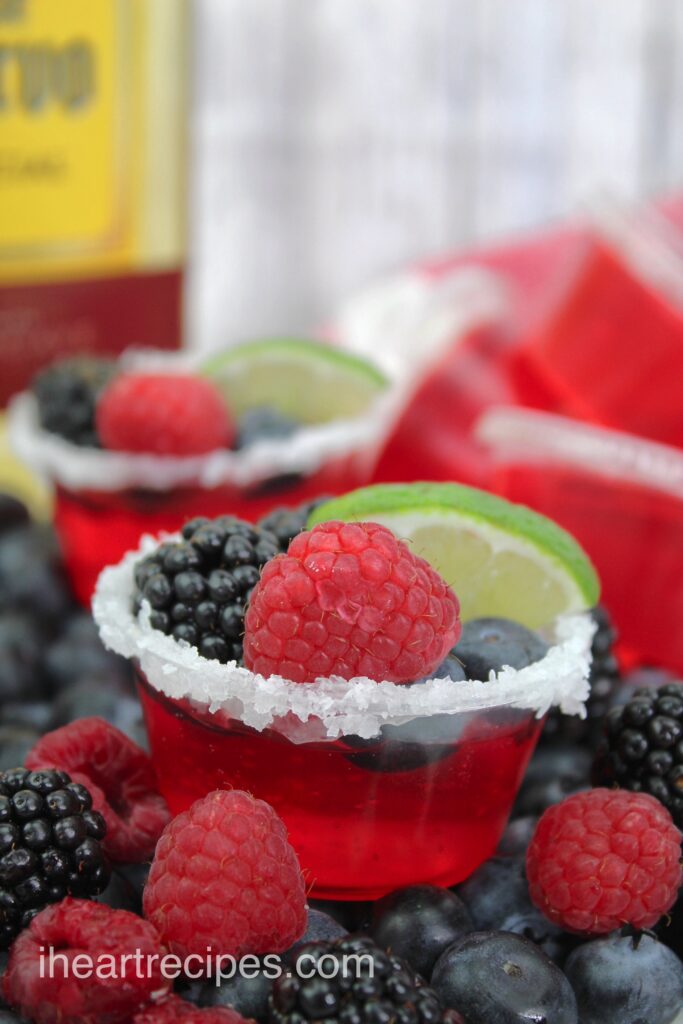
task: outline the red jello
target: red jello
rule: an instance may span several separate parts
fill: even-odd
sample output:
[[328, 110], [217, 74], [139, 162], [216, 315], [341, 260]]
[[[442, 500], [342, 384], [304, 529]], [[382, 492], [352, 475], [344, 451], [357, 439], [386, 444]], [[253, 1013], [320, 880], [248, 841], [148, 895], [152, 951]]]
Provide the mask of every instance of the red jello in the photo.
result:
[[453, 739], [429, 738], [429, 720], [424, 720], [424, 739], [420, 742], [383, 737], [373, 741], [351, 737], [296, 744], [273, 730], [256, 731], [236, 720], [211, 721], [215, 716], [193, 710], [187, 702], [172, 701], [157, 692], [142, 677], [139, 688], [159, 785], [173, 813], [178, 813], [216, 787], [246, 789], [271, 804], [283, 818], [315, 898], [372, 899], [394, 889], [419, 882], [448, 886], [465, 878], [495, 851], [543, 723], [532, 712], [506, 709], [450, 716]]
[[623, 655], [628, 661], [683, 670], [683, 508], [683, 452], [624, 434], [595, 428], [560, 417], [521, 409], [501, 409], [488, 412], [476, 427], [479, 441], [486, 441], [494, 461], [493, 488], [509, 500], [526, 504], [556, 520], [578, 539], [595, 564], [602, 582], [602, 597], [619, 630]]
[[592, 422], [625, 430], [668, 444], [683, 445], [683, 407], [680, 384], [683, 379], [683, 244], [672, 225], [652, 213], [634, 214], [606, 206], [596, 217], [595, 235], [577, 243], [559, 286], [548, 290], [545, 315], [514, 355], [512, 371], [526, 400]]

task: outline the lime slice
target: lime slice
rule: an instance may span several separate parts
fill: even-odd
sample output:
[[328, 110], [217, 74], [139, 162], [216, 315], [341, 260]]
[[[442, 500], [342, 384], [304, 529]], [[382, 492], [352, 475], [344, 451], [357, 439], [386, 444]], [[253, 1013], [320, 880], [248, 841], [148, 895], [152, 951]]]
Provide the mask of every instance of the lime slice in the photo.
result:
[[388, 381], [375, 366], [359, 357], [310, 340], [285, 339], [258, 341], [240, 345], [210, 359], [200, 367], [200, 372], [209, 377], [221, 391], [230, 409], [238, 417], [251, 408], [262, 406], [270, 407], [300, 422], [311, 424], [356, 417], [367, 409], [375, 397], [387, 387]]
[[509, 617], [533, 629], [549, 624], [558, 615], [593, 607], [599, 597], [599, 581], [590, 559], [570, 534], [542, 515], [482, 491], [460, 485], [419, 483], [408, 485], [377, 485], [357, 490], [318, 506], [310, 516], [308, 527], [327, 520], [380, 522], [410, 544], [412, 550], [430, 563], [452, 587], [460, 601], [463, 620], [485, 616]]

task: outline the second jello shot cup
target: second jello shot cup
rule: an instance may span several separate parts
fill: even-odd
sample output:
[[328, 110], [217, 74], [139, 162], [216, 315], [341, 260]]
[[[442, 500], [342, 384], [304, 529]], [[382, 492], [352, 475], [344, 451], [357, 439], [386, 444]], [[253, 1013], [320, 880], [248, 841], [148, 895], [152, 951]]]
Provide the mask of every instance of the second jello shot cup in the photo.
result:
[[587, 694], [593, 621], [587, 611], [599, 597], [593, 566], [573, 539], [549, 520], [486, 493], [452, 484], [370, 486], [318, 505], [285, 536], [227, 517], [189, 522], [177, 537], [147, 541], [101, 575], [92, 607], [104, 644], [135, 662], [153, 759], [163, 794], [176, 814], [214, 788], [242, 788], [271, 803], [283, 818], [316, 898], [369, 899], [420, 881], [450, 886], [466, 877], [495, 851], [548, 709], [558, 704], [565, 713], [581, 714]]
[[142, 534], [177, 529], [192, 516], [232, 513], [253, 521], [278, 505], [295, 506], [320, 494], [338, 494], [369, 480], [394, 416], [397, 394], [374, 364], [311, 340], [248, 342], [206, 361], [186, 355], [128, 354], [119, 362], [84, 357], [62, 361], [39, 374], [31, 390], [16, 396], [9, 408], [10, 439], [17, 456], [55, 487], [55, 524], [77, 598], [88, 604], [100, 571], [137, 545]]

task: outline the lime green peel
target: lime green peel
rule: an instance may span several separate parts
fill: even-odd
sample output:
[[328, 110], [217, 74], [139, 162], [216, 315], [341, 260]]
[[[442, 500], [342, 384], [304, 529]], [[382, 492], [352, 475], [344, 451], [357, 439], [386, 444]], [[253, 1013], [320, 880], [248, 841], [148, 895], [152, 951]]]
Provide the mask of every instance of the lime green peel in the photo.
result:
[[241, 344], [209, 359], [199, 367], [199, 372], [211, 379], [221, 392], [230, 409], [238, 417], [252, 407], [266, 406], [305, 424], [325, 423], [337, 419], [353, 418], [363, 414], [377, 397], [388, 387], [388, 381], [377, 367], [360, 357], [312, 340], [298, 339], [272, 339]]
[[559, 615], [583, 610], [595, 605], [600, 594], [599, 578], [589, 558], [573, 537], [551, 520], [529, 509], [480, 490], [457, 484], [416, 483], [379, 485], [359, 489], [317, 507], [310, 516], [308, 527], [327, 520], [380, 522], [409, 543], [413, 551], [434, 566], [459, 596], [463, 620], [484, 616], [510, 617], [534, 629], [547, 625]]

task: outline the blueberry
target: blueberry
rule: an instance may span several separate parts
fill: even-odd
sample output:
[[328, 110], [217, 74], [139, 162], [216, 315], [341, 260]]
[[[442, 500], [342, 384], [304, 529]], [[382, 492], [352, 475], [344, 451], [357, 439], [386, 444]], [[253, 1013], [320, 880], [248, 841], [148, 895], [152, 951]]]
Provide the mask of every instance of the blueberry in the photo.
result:
[[488, 681], [491, 671], [498, 674], [505, 665], [519, 670], [542, 659], [547, 652], [547, 646], [537, 634], [516, 622], [501, 618], [482, 618], [470, 620], [464, 624], [460, 640], [453, 652], [464, 666], [467, 678], [477, 680]]
[[44, 699], [48, 695], [46, 682], [41, 671], [41, 660], [40, 653], [45, 641], [34, 621], [28, 614], [10, 611], [0, 612], [0, 702], [20, 702]]
[[493, 857], [485, 863], [463, 883], [456, 887], [455, 891], [467, 907], [477, 929], [500, 929], [502, 922], [513, 915], [529, 913], [533, 908], [529, 895], [525, 871], [525, 863], [523, 857]]
[[300, 427], [300, 423], [270, 407], [254, 407], [243, 414], [238, 421], [237, 430], [237, 436], [234, 447], [238, 449], [245, 448], [254, 443], [261, 440], [284, 439], [293, 435]]
[[17, 726], [0, 726], [0, 771], [8, 769], [18, 764], [23, 763], [28, 753], [40, 737], [39, 733], [35, 730]]
[[416, 681], [418, 683], [423, 683], [433, 678], [450, 678], [454, 681], [463, 681], [468, 678], [463, 665], [454, 652], [451, 652], [444, 660], [431, 674]]
[[142, 901], [143, 890], [146, 884], [150, 868], [150, 863], [144, 863], [140, 864], [120, 864], [116, 866], [116, 871], [132, 888], [140, 905]]
[[571, 947], [572, 940], [561, 928], [551, 923], [545, 915], [535, 907], [531, 907], [524, 911], [515, 912], [504, 918], [500, 923], [499, 930], [503, 932], [509, 932], [520, 935], [534, 943], [554, 962], [561, 967]]
[[310, 911], [314, 909], [331, 918], [343, 927], [346, 932], [354, 932], [367, 931], [370, 927], [374, 906], [372, 902], [350, 901], [316, 900], [309, 900]]
[[459, 897], [448, 890], [425, 884], [417, 885], [394, 892], [379, 900], [375, 905], [373, 914], [372, 935], [378, 945], [405, 960], [421, 975], [428, 980], [438, 958], [449, 945], [474, 928], [468, 909]]
[[348, 934], [347, 929], [330, 915], [322, 911], [309, 908], [307, 918], [307, 927], [302, 937], [291, 948], [286, 956], [297, 950], [305, 943], [316, 941], [332, 941]]
[[532, 814], [527, 816], [519, 817], [509, 823], [504, 832], [496, 851], [496, 856], [518, 856], [525, 853], [533, 835], [537, 824], [538, 818]]
[[248, 971], [249, 976], [253, 973], [254, 977], [244, 977], [238, 969], [232, 978], [225, 977], [211, 980], [192, 986], [189, 992], [185, 993], [185, 997], [203, 1008], [214, 1007], [232, 1007], [243, 1019], [264, 1022], [268, 1020], [268, 999], [272, 989], [272, 977], [268, 976], [270, 972], [262, 968], [256, 970], [249, 966]]
[[560, 801], [570, 794], [590, 787], [590, 778], [592, 758], [591, 752], [577, 746], [559, 744], [539, 749], [533, 757], [526, 774], [515, 805], [515, 816], [539, 815], [550, 806]]
[[93, 676], [80, 680], [62, 691], [54, 701], [53, 708], [52, 728], [56, 728], [77, 719], [94, 716], [102, 718], [122, 731], [138, 744], [144, 736], [144, 729], [139, 702], [121, 687], [118, 679], [110, 679], [105, 676]]
[[106, 685], [117, 685], [121, 687], [130, 687], [132, 675], [131, 670], [125, 659], [106, 650], [99, 637], [97, 629], [91, 616], [85, 613], [81, 613], [71, 618], [57, 641], [50, 646], [45, 659], [45, 668], [53, 687], [58, 690], [70, 686], [83, 679], [90, 680], [94, 678], [106, 680]]
[[108, 885], [100, 895], [96, 897], [97, 902], [103, 903], [115, 910], [125, 910], [137, 914], [142, 914], [142, 904], [141, 893], [137, 892], [135, 887], [116, 869], [111, 875]]
[[683, 963], [668, 947], [645, 934], [636, 939], [615, 934], [583, 944], [571, 953], [565, 965], [565, 972], [576, 993], [582, 1024], [669, 1024], [683, 1007]]
[[483, 1024], [578, 1024], [576, 999], [569, 983], [559, 968], [531, 942], [517, 935], [501, 932], [483, 931], [467, 935], [449, 947], [437, 962], [432, 977], [431, 985], [447, 1006], [459, 1011], [466, 1020]]
[[73, 600], [58, 558], [58, 550], [54, 534], [49, 527], [31, 525], [0, 535], [0, 610], [24, 611], [28, 613], [46, 630], [55, 629], [73, 608]]
[[[360, 752], [346, 756], [355, 765], [369, 771], [384, 773], [416, 771], [438, 762], [451, 755], [464, 727], [463, 716], [442, 714], [415, 719], [399, 726], [389, 725], [381, 727], [381, 738], [377, 740], [364, 740], [358, 737], [346, 737], [346, 742]], [[465, 680], [466, 675], [460, 662], [451, 653], [431, 675], [415, 681], [414, 685], [422, 684], [432, 678], [451, 678], [454, 682]]]
[[26, 700], [6, 703], [0, 707], [0, 724], [24, 727], [43, 733], [51, 728], [53, 719], [53, 707], [51, 702], [47, 701]]

